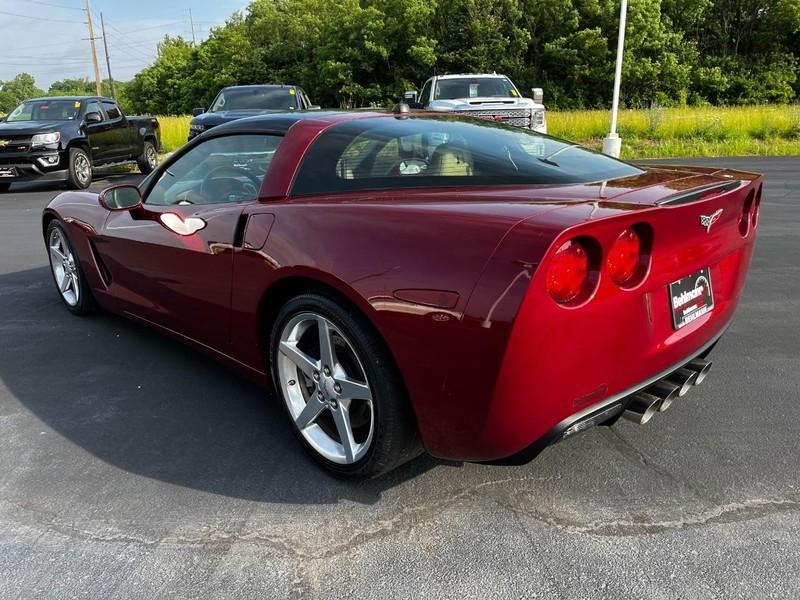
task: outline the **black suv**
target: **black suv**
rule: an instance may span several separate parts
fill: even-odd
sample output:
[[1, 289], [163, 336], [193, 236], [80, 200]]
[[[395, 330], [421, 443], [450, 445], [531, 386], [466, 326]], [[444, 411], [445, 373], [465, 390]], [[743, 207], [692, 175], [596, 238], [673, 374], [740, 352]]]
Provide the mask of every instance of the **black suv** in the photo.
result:
[[94, 168], [125, 163], [137, 163], [142, 173], [150, 173], [157, 165], [157, 152], [161, 149], [159, 125], [156, 119], [148, 116], [126, 117], [113, 99], [104, 97], [48, 97], [26, 100], [0, 121], [0, 192], [6, 192], [12, 183], [27, 180], [66, 181], [71, 189], [85, 189], [91, 184]]
[[194, 108], [188, 139], [190, 140], [206, 130], [223, 123], [254, 115], [275, 112], [290, 112], [300, 110], [319, 110], [319, 105], [312, 105], [306, 93], [302, 88], [292, 85], [244, 85], [223, 88], [216, 97], [207, 112], [205, 108]]

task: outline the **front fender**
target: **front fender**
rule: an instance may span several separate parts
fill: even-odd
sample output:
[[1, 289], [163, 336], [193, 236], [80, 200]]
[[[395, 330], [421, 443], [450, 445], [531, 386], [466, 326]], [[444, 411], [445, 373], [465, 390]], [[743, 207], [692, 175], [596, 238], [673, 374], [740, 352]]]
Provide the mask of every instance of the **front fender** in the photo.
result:
[[105, 289], [105, 284], [101, 276], [91, 245], [91, 240], [98, 232], [102, 231], [109, 213], [100, 205], [97, 194], [88, 192], [65, 192], [53, 198], [43, 211], [42, 220], [42, 229], [45, 245], [47, 228], [53, 219], [58, 219], [65, 228], [73, 248], [79, 259], [84, 273], [91, 288], [95, 290]]

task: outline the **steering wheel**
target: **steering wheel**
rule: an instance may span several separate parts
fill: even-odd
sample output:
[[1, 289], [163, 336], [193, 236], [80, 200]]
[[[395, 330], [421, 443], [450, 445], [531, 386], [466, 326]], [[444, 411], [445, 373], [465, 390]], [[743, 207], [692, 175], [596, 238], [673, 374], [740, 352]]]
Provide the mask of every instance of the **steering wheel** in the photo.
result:
[[227, 166], [222, 166], [213, 169], [206, 175], [201, 184], [199, 192], [208, 197], [212, 197], [217, 196], [226, 192], [229, 193], [234, 190], [223, 190], [215, 189], [213, 182], [225, 179], [232, 180], [236, 182], [240, 189], [245, 190], [247, 184], [242, 183], [239, 178], [243, 176], [247, 178], [253, 185], [253, 191], [256, 195], [261, 185], [261, 181], [251, 173], [245, 169], [239, 167]]

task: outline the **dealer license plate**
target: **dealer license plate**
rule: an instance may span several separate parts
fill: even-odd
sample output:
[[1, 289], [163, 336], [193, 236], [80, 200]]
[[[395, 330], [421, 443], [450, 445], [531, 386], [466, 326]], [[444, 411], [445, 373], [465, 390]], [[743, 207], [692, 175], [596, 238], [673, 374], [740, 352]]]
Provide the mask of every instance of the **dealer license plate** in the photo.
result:
[[16, 168], [12, 167], [8, 167], [6, 168], [0, 167], [0, 178], [5, 178], [16, 177], [17, 173]]
[[673, 325], [676, 330], [681, 328], [711, 311], [714, 306], [714, 302], [709, 269], [705, 268], [668, 285]]

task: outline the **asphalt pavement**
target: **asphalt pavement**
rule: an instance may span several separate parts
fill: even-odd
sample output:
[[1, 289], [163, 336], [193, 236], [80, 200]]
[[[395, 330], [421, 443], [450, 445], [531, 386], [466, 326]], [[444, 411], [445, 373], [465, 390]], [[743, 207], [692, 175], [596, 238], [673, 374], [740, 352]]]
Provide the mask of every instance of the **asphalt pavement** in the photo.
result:
[[715, 367], [704, 385], [643, 427], [624, 421], [611, 428], [599, 428], [550, 448], [523, 468], [444, 463], [424, 457], [379, 480], [356, 484], [329, 478], [302, 453], [279, 406], [267, 392], [189, 348], [110, 314], [76, 319], [61, 306], [49, 272], [40, 227], [40, 211], [59, 190], [46, 184], [18, 187], [0, 197], [0, 598], [514, 598], [800, 598], [800, 207], [800, 158], [742, 158], [681, 161], [756, 170], [766, 174], [759, 238], [747, 286], [734, 323], [712, 354]]

